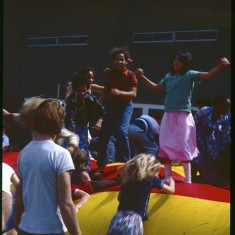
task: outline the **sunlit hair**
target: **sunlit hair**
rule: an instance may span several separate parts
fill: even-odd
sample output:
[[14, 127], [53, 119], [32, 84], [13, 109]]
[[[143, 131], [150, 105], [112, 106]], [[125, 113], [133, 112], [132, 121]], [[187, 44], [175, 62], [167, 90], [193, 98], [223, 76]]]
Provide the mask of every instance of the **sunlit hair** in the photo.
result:
[[193, 68], [192, 59], [192, 54], [190, 52], [186, 51], [178, 51], [173, 57], [171, 63], [171, 74], [175, 74], [176, 70], [175, 72], [173, 63], [175, 59], [178, 59], [183, 65], [183, 71], [182, 69], [181, 74], [184, 74], [189, 70]]
[[88, 157], [86, 151], [78, 149], [79, 150], [75, 150], [72, 154], [72, 157], [75, 169], [78, 170], [86, 170], [86, 168], [88, 164]]
[[20, 116], [19, 121], [20, 123], [23, 127], [32, 129], [33, 127], [35, 114], [36, 110], [38, 107], [45, 99], [40, 97], [30, 97], [32, 98], [28, 98], [22, 105], [19, 111]]
[[35, 117], [34, 127], [36, 132], [42, 134], [54, 135], [58, 135], [60, 133], [63, 126], [64, 119], [65, 115], [65, 111], [64, 108], [59, 101], [60, 100], [50, 99], [46, 99], [40, 104], [36, 110]]
[[160, 163], [153, 154], [149, 154], [141, 153], [129, 161], [125, 163], [122, 167], [119, 168], [119, 172], [121, 176], [123, 184], [132, 181], [132, 182], [148, 180], [152, 177], [158, 174], [159, 174], [160, 168]]
[[120, 48], [117, 47], [113, 48], [110, 52], [111, 60], [114, 61], [114, 60], [116, 56], [116, 55], [120, 54], [124, 54], [125, 59], [126, 61], [130, 58], [130, 54], [128, 50], [125, 48]]

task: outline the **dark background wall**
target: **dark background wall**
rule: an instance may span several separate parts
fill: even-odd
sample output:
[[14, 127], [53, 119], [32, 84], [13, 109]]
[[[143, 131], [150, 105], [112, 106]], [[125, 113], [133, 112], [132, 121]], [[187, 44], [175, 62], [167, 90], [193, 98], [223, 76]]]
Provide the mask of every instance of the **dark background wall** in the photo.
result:
[[[138, 67], [142, 67], [149, 78], [157, 82], [168, 72], [171, 58], [174, 53], [181, 48], [192, 52], [195, 69], [202, 71], [207, 71], [216, 65], [222, 56], [230, 58], [231, 52], [231, 0], [208, 0], [188, 1], [184, 0], [174, 1], [167, 0], [163, 1], [136, 1], [132, 0], [108, 1], [50, 0], [35, 1], [25, 0], [5, 0], [3, 10], [4, 14], [3, 63], [3, 105], [11, 111], [16, 111], [24, 97], [29, 97], [39, 95], [46, 97], [56, 97], [58, 84], [60, 84], [60, 98], [64, 97], [67, 82], [71, 79], [71, 74], [83, 66], [91, 66], [95, 68], [96, 74], [96, 83], [103, 84], [102, 70], [110, 65], [109, 52], [114, 46], [127, 46], [134, 61], [129, 67], [133, 70]], [[181, 30], [196, 30], [219, 29], [219, 35], [218, 40], [214, 42], [201, 42], [138, 44], [134, 44], [132, 40], [133, 33], [174, 31]], [[88, 45], [84, 46], [58, 47], [39, 47], [35, 48], [27, 46], [27, 38], [34, 37], [65, 36], [81, 35], [88, 34]], [[211, 81], [207, 81], [195, 87], [193, 100], [198, 96], [207, 95], [211, 97], [218, 92], [230, 93], [230, 67]], [[138, 94], [135, 102], [141, 103], [162, 104], [164, 95], [158, 95], [151, 93], [140, 81], [138, 89]]]

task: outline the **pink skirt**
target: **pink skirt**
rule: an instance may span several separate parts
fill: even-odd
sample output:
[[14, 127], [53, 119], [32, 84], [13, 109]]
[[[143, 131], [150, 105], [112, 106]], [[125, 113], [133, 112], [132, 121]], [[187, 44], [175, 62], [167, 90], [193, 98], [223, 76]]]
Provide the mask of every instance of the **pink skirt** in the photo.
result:
[[195, 123], [193, 117], [191, 113], [185, 112], [175, 111], [177, 112], [165, 112], [162, 119], [160, 127], [159, 141], [160, 149], [158, 154], [160, 158], [166, 158], [172, 161], [177, 160], [186, 161], [190, 161], [194, 158], [197, 157], [198, 153], [196, 138], [196, 130]]

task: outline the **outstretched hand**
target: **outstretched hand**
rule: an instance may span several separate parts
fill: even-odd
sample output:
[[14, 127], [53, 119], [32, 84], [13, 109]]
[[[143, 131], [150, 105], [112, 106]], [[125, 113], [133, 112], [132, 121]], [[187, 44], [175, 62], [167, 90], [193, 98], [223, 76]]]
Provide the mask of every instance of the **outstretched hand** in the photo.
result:
[[3, 116], [7, 116], [12, 114], [5, 109], [3, 109]]
[[144, 72], [143, 69], [139, 68], [137, 69], [136, 69], [135, 73], [137, 77], [139, 77], [143, 76]]
[[220, 59], [220, 65], [223, 65], [224, 67], [230, 65], [230, 63], [228, 59], [224, 57]]

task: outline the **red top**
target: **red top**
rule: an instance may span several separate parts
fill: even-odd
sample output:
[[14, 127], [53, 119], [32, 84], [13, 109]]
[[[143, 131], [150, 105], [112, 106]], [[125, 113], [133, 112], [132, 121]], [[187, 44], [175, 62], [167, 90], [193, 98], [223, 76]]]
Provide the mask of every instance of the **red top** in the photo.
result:
[[[106, 75], [104, 83], [105, 88], [106, 88], [109, 90], [113, 88], [115, 88], [122, 91], [131, 91], [133, 87], [137, 87], [138, 81], [134, 72], [131, 71], [126, 68], [125, 70], [121, 71], [120, 71], [113, 69], [107, 72]], [[126, 101], [130, 101], [130, 99], [122, 97], [110, 97], [110, 101], [113, 102], [119, 101], [121, 102]]]

